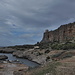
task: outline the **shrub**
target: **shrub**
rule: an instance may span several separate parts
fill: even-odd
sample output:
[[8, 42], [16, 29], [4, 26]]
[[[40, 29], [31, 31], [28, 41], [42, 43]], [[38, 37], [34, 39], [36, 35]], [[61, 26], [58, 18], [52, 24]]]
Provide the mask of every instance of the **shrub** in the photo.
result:
[[64, 50], [75, 49], [75, 43], [67, 43], [63, 44], [54, 44], [50, 47], [53, 49], [55, 49], [60, 50], [60, 49]]

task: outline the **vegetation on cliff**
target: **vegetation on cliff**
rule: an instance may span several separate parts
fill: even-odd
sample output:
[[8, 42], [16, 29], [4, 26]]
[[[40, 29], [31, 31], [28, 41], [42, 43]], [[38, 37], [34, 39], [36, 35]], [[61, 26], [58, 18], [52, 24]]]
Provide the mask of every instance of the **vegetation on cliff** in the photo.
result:
[[41, 43], [39, 44], [40, 48], [40, 49], [44, 49], [55, 50], [55, 49], [58, 50], [66, 50], [75, 49], [75, 42], [72, 43], [72, 42], [58, 43], [56, 42], [51, 43], [47, 42], [49, 43]]
[[75, 43], [69, 43], [59, 44], [60, 43], [51, 45], [51, 48], [53, 49], [62, 50], [60, 49], [65, 50], [75, 49]]

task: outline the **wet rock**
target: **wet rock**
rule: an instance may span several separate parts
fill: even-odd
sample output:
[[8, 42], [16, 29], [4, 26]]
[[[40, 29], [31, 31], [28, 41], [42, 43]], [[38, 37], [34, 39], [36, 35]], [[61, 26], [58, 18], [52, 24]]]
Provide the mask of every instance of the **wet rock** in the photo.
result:
[[46, 61], [46, 57], [47, 57], [45, 53], [44, 55], [39, 52], [39, 49], [38, 51], [34, 50], [31, 50], [31, 49], [27, 51], [19, 51], [13, 52], [13, 55], [20, 58], [24, 58], [38, 63], [41, 64], [45, 63]]
[[0, 55], [0, 60], [4, 60], [9, 58], [5, 55]]

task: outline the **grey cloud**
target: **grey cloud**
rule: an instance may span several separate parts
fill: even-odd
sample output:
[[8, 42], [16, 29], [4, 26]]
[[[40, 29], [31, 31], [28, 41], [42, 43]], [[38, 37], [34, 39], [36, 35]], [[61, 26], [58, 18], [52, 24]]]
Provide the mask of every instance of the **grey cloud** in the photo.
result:
[[[10, 42], [7, 44], [10, 45], [9, 43], [14, 44], [12, 45], [19, 44], [23, 44], [28, 42], [29, 43], [33, 43], [34, 41], [34, 43], [41, 40], [42, 36], [42, 35], [45, 29], [50, 29], [48, 30], [54, 29], [58, 27], [63, 24], [75, 21], [75, 0], [1, 0], [0, 3], [0, 34], [4, 34], [0, 36], [7, 42], [5, 43]], [[2, 41], [1, 37], [0, 40], [1, 41]], [[40, 34], [41, 36], [37, 35]], [[16, 35], [14, 34], [15, 32], [16, 34]], [[5, 38], [7, 39], [4, 39]]]

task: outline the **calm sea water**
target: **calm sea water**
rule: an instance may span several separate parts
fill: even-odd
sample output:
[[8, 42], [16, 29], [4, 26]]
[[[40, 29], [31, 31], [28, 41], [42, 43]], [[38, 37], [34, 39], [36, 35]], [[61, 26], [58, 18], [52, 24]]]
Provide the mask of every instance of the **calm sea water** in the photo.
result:
[[40, 65], [36, 63], [28, 60], [27, 59], [17, 58], [11, 54], [1, 53], [0, 54], [0, 55], [4, 55], [8, 56], [8, 59], [11, 60], [18, 60], [24, 64], [31, 67], [36, 67]]

